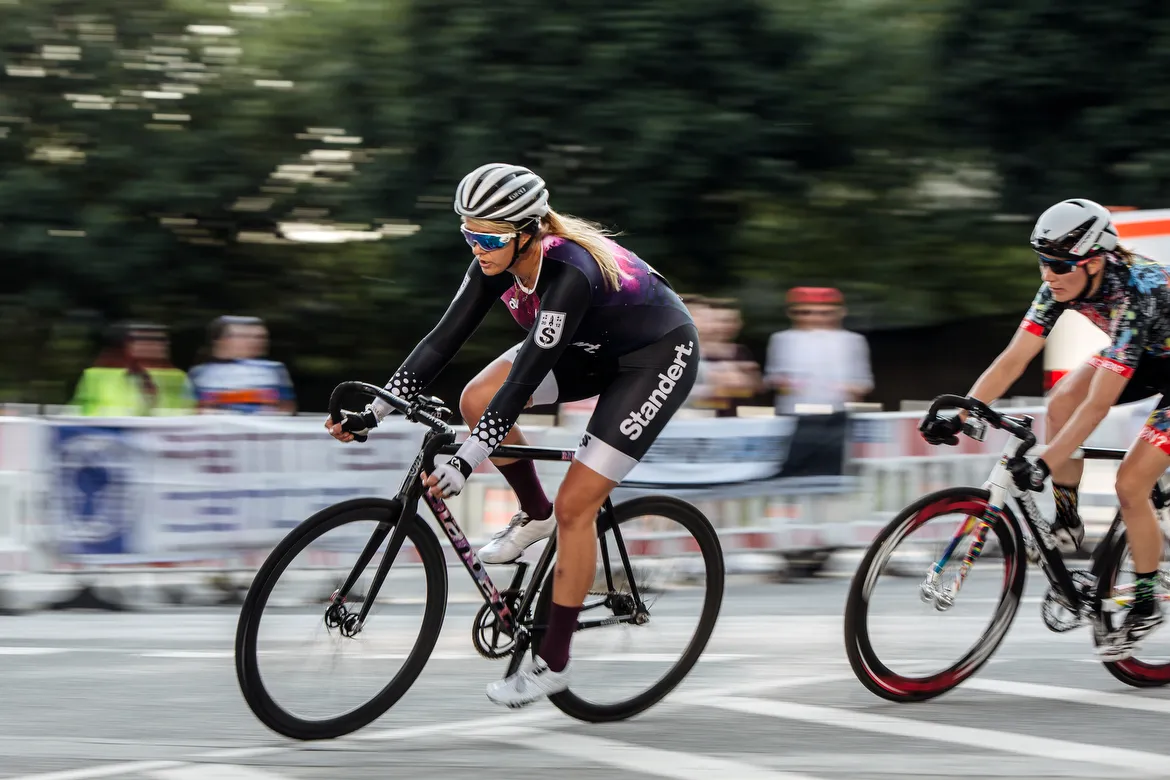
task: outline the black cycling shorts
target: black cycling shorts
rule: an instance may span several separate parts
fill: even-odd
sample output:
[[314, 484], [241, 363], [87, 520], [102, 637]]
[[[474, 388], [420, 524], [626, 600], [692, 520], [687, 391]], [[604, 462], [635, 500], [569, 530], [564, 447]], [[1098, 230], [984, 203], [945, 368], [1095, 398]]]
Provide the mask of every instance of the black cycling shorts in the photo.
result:
[[1154, 359], [1143, 354], [1139, 359], [1134, 371], [1116, 404], [1125, 404], [1145, 399], [1154, 395], [1170, 393], [1170, 359]]
[[1143, 355], [1139, 360], [1134, 372], [1116, 403], [1120, 405], [1142, 400], [1161, 393], [1159, 401], [1148, 417], [1138, 437], [1170, 455], [1170, 360], [1154, 358]]
[[[686, 324], [673, 330], [654, 343], [614, 360], [592, 358], [587, 351], [588, 345], [570, 347], [533, 393], [533, 406], [582, 400], [600, 396], [574, 458], [613, 482], [621, 482], [645, 454], [665, 425], [686, 400], [696, 380], [700, 358], [698, 334], [693, 324]], [[521, 345], [517, 345], [503, 355], [504, 359], [513, 360]]]

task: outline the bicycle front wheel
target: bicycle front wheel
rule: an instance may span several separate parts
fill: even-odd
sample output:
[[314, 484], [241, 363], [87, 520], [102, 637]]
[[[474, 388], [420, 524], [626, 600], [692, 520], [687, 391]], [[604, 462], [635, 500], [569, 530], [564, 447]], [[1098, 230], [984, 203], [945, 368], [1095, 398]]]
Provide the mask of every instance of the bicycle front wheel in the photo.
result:
[[[844, 634], [848, 660], [858, 680], [874, 694], [894, 702], [924, 701], [951, 690], [973, 675], [986, 663], [1004, 638], [1018, 610], [1025, 580], [1026, 560], [1020, 527], [1008, 510], [995, 516], [988, 513], [988, 490], [961, 486], [928, 494], [905, 509], [878, 534], [856, 571], [848, 594], [844, 618]], [[879, 576], [901, 564], [916, 575], [882, 587], [882, 594], [893, 594], [893, 606], [874, 608], [873, 602]], [[929, 616], [936, 616], [923, 638], [914, 638], [913, 631], [927, 624]], [[894, 562], [894, 552], [899, 550], [907, 560]], [[990, 618], [978, 616], [990, 606]], [[881, 627], [874, 625], [877, 619], [884, 621]]]
[[[401, 501], [366, 498], [344, 502], [322, 510], [300, 524], [276, 547], [258, 571], [246, 597], [237, 626], [235, 650], [238, 681], [245, 700], [258, 719], [276, 733], [299, 740], [331, 739], [356, 731], [377, 719], [405, 694], [422, 671], [438, 639], [445, 614], [447, 595], [446, 565], [436, 536], [418, 515], [406, 518], [406, 537], [390, 572], [400, 571], [406, 578], [386, 579], [378, 589], [365, 621], [358, 626], [358, 615], [366, 602], [371, 584], [401, 510]], [[366, 561], [344, 601], [334, 606], [332, 597], [365, 557]], [[314, 650], [324, 650], [325, 661], [314, 661]], [[395, 660], [402, 665], [393, 673]]]
[[[573, 682], [571, 689], [548, 697], [553, 704], [569, 716], [587, 722], [621, 721], [646, 710], [669, 694], [690, 673], [703, 652], [714, 629], [722, 603], [725, 574], [721, 543], [709, 520], [692, 504], [670, 497], [649, 496], [632, 499], [614, 506], [613, 522], [598, 526], [598, 560], [594, 584], [586, 598], [572, 645]], [[539, 649], [553, 597], [553, 568], [547, 576], [535, 609], [531, 651], [535, 655]]]

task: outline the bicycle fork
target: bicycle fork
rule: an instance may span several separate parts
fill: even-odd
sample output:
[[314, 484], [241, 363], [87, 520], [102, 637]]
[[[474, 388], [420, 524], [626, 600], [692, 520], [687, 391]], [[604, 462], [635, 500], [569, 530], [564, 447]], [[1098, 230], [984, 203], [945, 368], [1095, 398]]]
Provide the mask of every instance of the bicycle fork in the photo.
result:
[[[933, 604], [937, 611], [947, 611], [955, 602], [956, 597], [973, 565], [982, 552], [992, 524], [1002, 517], [998, 510], [989, 508], [977, 521], [974, 515], [968, 517], [956, 532], [941, 557], [932, 564], [930, 572], [920, 586], [920, 596], [924, 602]], [[943, 583], [942, 573], [957, 549], [961, 540], [970, 534], [973, 526], [975, 533], [957, 572], [947, 584]]]

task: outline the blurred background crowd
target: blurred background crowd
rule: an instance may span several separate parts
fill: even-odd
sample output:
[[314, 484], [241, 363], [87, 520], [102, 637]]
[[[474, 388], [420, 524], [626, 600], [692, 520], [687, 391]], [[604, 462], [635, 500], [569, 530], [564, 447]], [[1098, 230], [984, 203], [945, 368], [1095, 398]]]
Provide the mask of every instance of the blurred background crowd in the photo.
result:
[[[125, 321], [109, 328], [104, 346], [91, 367], [85, 369], [66, 408], [82, 416], [129, 416], [209, 413], [290, 414], [297, 412], [296, 393], [286, 365], [267, 358], [270, 338], [264, 321], [254, 316], [225, 315], [214, 319], [188, 373], [171, 362], [169, 333], [163, 324]], [[873, 387], [865, 337], [842, 328], [845, 310], [840, 291], [830, 288], [795, 288], [786, 296], [792, 328], [771, 335], [764, 372], [747, 347], [737, 341], [742, 328], [742, 313], [734, 300], [686, 296], [701, 337], [700, 375], [689, 398], [689, 407], [718, 417], [735, 416], [740, 409], [773, 394], [776, 414], [842, 411], [848, 402], [859, 402]]]
[[[528, 164], [547, 179], [556, 209], [601, 222], [666, 275], [690, 303], [703, 333], [704, 373], [691, 405], [721, 416], [760, 405], [780, 412], [864, 400], [895, 410], [901, 401], [963, 390], [1009, 337], [1040, 281], [1025, 240], [1038, 211], [1059, 199], [1081, 195], [1112, 206], [1159, 207], [1170, 179], [1165, 101], [1156, 98], [1170, 53], [1170, 6], [1136, 0], [907, 3], [903, 0], [592, 2], [482, 4], [465, 0], [162, 0], [0, 0], [0, 402], [73, 405], [88, 414], [317, 411], [340, 379], [383, 382], [446, 307], [469, 260], [450, 203], [458, 179], [485, 160]], [[497, 310], [431, 390], [450, 401], [480, 366], [516, 340], [513, 321]], [[1014, 390], [1039, 395], [1038, 366]]]

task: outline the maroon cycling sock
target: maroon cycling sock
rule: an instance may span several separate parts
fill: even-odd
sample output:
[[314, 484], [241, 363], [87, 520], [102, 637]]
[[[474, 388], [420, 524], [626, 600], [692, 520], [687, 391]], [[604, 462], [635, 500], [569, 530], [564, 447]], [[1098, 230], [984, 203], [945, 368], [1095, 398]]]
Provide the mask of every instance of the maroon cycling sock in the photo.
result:
[[568, 607], [552, 602], [548, 626], [538, 653], [553, 672], [562, 672], [568, 663], [571, 638], [577, 627], [577, 619], [582, 607]]
[[546, 495], [538, 477], [533, 460], [519, 460], [508, 465], [496, 466], [517, 495], [522, 510], [534, 520], [546, 520], [553, 514], [553, 507]]

